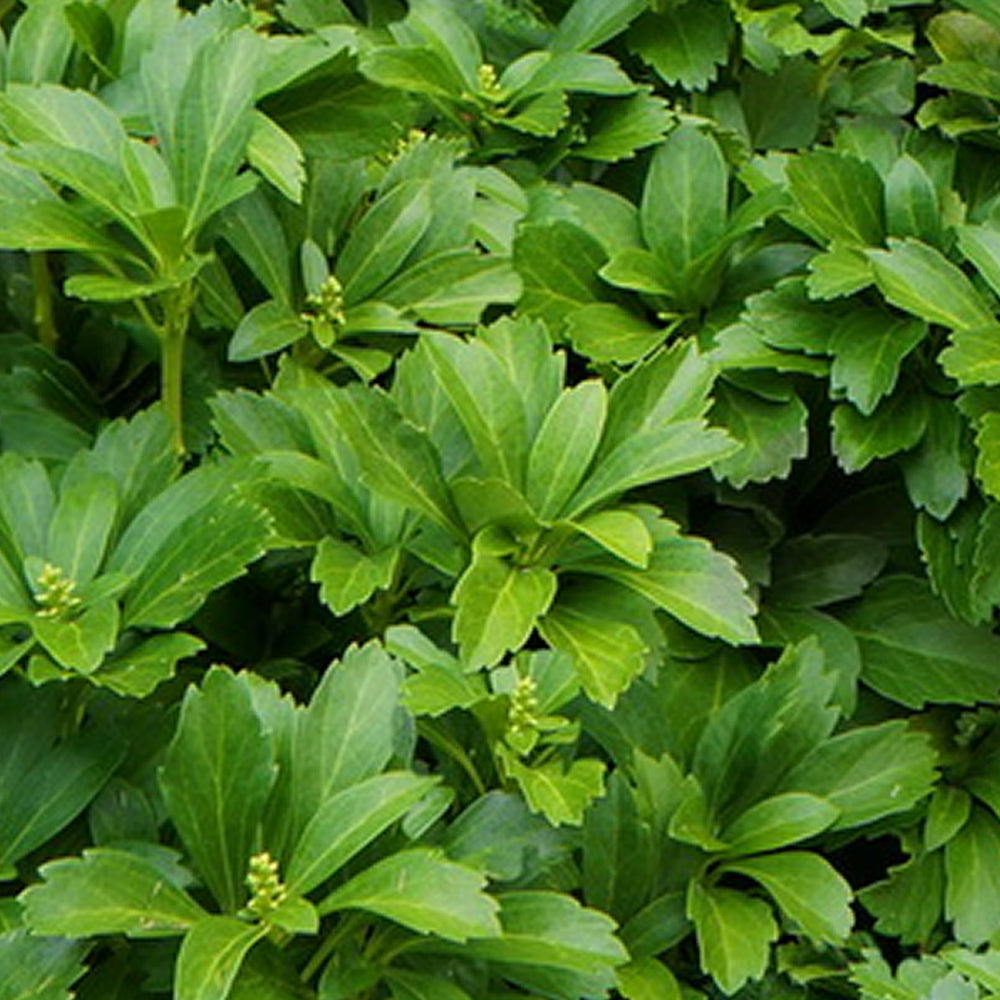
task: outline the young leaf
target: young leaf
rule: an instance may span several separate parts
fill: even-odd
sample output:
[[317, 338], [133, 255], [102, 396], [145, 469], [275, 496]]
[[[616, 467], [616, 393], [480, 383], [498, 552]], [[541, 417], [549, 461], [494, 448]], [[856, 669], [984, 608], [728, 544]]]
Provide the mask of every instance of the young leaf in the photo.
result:
[[398, 561], [398, 549], [387, 549], [374, 556], [370, 556], [351, 543], [328, 536], [321, 540], [310, 568], [310, 580], [320, 584], [320, 599], [336, 614], [343, 615], [355, 607], [366, 602], [377, 590], [389, 587]]
[[158, 776], [169, 815], [198, 871], [223, 909], [233, 914], [244, 904], [247, 892], [243, 884], [247, 866], [257, 847], [258, 829], [275, 775], [271, 746], [254, 711], [247, 682], [223, 668], [215, 667], [207, 674], [200, 690], [191, 686], [185, 695], [178, 727]]
[[491, 666], [497, 663], [507, 651], [519, 648], [527, 639], [539, 619], [548, 609], [555, 595], [557, 584], [556, 577], [550, 570], [539, 567], [518, 567], [490, 554], [477, 553], [455, 587], [451, 600], [456, 609], [453, 625], [453, 637], [461, 648], [463, 660], [471, 667]]
[[586, 811], [590, 804], [603, 793], [605, 764], [596, 760], [582, 759], [573, 761], [567, 770], [559, 760], [533, 766], [525, 765], [510, 755], [505, 760], [504, 767], [519, 787], [532, 811], [541, 814], [555, 827], [564, 824], [577, 826], [581, 824]]
[[207, 916], [194, 925], [184, 939], [177, 960], [174, 996], [178, 1000], [225, 1000], [244, 960], [251, 948], [267, 934], [267, 924], [248, 924], [230, 917]]
[[79, 586], [89, 583], [99, 568], [118, 513], [117, 491], [114, 481], [104, 476], [77, 476], [72, 482], [63, 486], [49, 526], [46, 553], [47, 560], [59, 568]]
[[470, 938], [491, 938], [499, 935], [501, 929], [496, 914], [499, 907], [492, 898], [482, 892], [487, 880], [477, 871], [444, 859], [441, 855], [429, 849], [412, 849], [393, 854], [367, 868], [325, 898], [317, 907], [321, 915], [348, 909], [361, 909], [390, 919], [420, 933], [431, 934], [456, 942], [466, 942]]
[[20, 897], [30, 926], [35, 933], [81, 938], [101, 934], [124, 934], [134, 937], [178, 936], [206, 915], [181, 887], [171, 883], [162, 868], [152, 859], [131, 851], [109, 848], [91, 848], [80, 858], [65, 858], [49, 862], [40, 869], [45, 883], [31, 887]]
[[849, 885], [828, 862], [818, 855], [810, 852], [784, 852], [777, 854], [726, 862], [724, 869], [746, 875], [764, 886], [783, 912], [800, 926], [805, 934], [818, 943], [838, 944], [843, 942], [852, 927], [853, 919], [850, 907], [852, 893]]
[[761, 978], [767, 966], [770, 944], [778, 937], [778, 930], [768, 904], [731, 889], [716, 887], [703, 887], [697, 879], [689, 885], [687, 911], [696, 928], [701, 966], [706, 973], [710, 974], [726, 993], [733, 994], [749, 980]]
[[119, 616], [117, 603], [113, 600], [105, 600], [90, 606], [77, 617], [70, 620], [63, 620], [58, 617], [47, 618], [36, 615], [31, 622], [32, 630], [36, 638], [51, 656], [62, 665], [83, 674], [91, 674], [99, 668], [106, 654], [112, 650], [118, 638]]

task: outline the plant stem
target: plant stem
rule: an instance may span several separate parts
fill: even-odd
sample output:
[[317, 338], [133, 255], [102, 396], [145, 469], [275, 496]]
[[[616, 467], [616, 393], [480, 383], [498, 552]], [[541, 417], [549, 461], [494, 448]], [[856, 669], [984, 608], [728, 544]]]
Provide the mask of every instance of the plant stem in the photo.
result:
[[53, 283], [48, 264], [48, 255], [44, 252], [29, 253], [29, 263], [34, 293], [34, 318], [39, 342], [54, 353], [58, 343], [58, 332], [55, 325], [53, 309]]
[[164, 305], [164, 323], [162, 329], [161, 368], [161, 396], [172, 430], [173, 449], [181, 456], [185, 451], [183, 425], [183, 368], [184, 346], [193, 300], [193, 285], [189, 283], [167, 296]]
[[324, 963], [335, 951], [342, 941], [354, 933], [363, 922], [363, 917], [359, 914], [350, 914], [342, 919], [327, 936], [310, 958], [300, 974], [300, 980], [304, 983], [309, 982], [318, 972]]

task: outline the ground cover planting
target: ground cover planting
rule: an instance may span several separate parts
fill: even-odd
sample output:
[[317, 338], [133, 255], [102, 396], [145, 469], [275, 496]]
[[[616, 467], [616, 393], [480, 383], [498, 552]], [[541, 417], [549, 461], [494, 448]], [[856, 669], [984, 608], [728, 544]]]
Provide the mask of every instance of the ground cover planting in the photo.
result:
[[1000, 6], [989, 0], [215, 0], [32, 0], [3, 4], [0, 106], [0, 1000], [718, 1000], [970, 1000], [1000, 996], [1000, 128]]

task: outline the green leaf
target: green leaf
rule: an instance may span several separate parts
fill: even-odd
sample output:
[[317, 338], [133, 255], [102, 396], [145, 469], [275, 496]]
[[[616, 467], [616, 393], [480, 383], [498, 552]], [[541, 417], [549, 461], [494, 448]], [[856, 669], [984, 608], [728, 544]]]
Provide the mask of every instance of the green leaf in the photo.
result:
[[225, 1000], [244, 960], [251, 948], [267, 934], [268, 926], [249, 924], [229, 917], [207, 916], [198, 922], [184, 939], [177, 960], [174, 1000]]
[[205, 644], [202, 640], [180, 632], [173, 632], [148, 637], [135, 645], [120, 649], [105, 657], [97, 670], [86, 677], [90, 682], [126, 697], [145, 698], [162, 682], [174, 676], [178, 661], [188, 658], [203, 649]]
[[895, 720], [878, 725], [854, 729], [824, 742], [794, 764], [791, 769], [781, 780], [776, 791], [800, 791], [820, 796], [839, 809], [841, 813], [831, 829], [848, 829], [869, 823], [884, 816], [905, 812], [930, 792], [936, 780], [935, 766], [938, 758], [924, 733], [908, 731], [903, 720]]
[[646, 179], [640, 211], [643, 237], [652, 250], [668, 264], [671, 276], [680, 277], [691, 263], [713, 248], [726, 231], [728, 188], [728, 171], [720, 149], [715, 140], [690, 124], [676, 129], [656, 151]]
[[391, 585], [398, 561], [398, 549], [386, 549], [372, 557], [353, 544], [328, 536], [321, 540], [310, 568], [310, 580], [320, 584], [320, 598], [335, 614], [342, 615], [369, 600], [376, 590], [384, 590]]
[[4, 979], [0, 986], [0, 1000], [68, 1000], [71, 996], [70, 987], [88, 971], [83, 961], [89, 946], [88, 942], [33, 936], [23, 929], [0, 934], [0, 967], [5, 970]]
[[530, 809], [542, 815], [554, 826], [565, 825], [579, 826], [589, 805], [604, 792], [604, 777], [605, 765], [600, 761], [589, 759], [577, 759], [567, 768], [558, 760], [532, 766], [525, 765], [511, 756], [505, 759], [504, 767], [524, 795]]
[[986, 493], [995, 498], [1000, 496], [1000, 414], [991, 411], [981, 419], [975, 440], [977, 452], [975, 472]]
[[247, 892], [243, 884], [248, 865], [258, 842], [258, 828], [275, 775], [272, 747], [254, 710], [247, 682], [223, 668], [213, 667], [206, 676], [200, 690], [191, 686], [185, 694], [178, 726], [159, 773], [160, 787], [170, 816], [196, 868], [222, 908], [233, 914], [243, 905]]
[[503, 480], [516, 489], [522, 486], [527, 449], [526, 415], [520, 394], [509, 373], [496, 353], [481, 338], [467, 342], [446, 334], [425, 333], [421, 339], [421, 349], [471, 442], [485, 474]]
[[662, 334], [659, 328], [634, 312], [612, 303], [591, 303], [572, 310], [565, 316], [565, 334], [577, 352], [596, 362], [611, 362], [619, 364], [628, 364], [642, 359], [662, 344]]
[[545, 418], [535, 439], [528, 457], [526, 484], [527, 499], [543, 521], [551, 521], [557, 517], [584, 477], [598, 447], [604, 428], [608, 396], [602, 382], [589, 380], [564, 390]]
[[461, 649], [463, 661], [471, 667], [495, 665], [507, 651], [517, 650], [527, 640], [538, 620], [548, 609], [555, 595], [557, 584], [556, 577], [550, 570], [539, 567], [517, 567], [493, 555], [477, 553], [459, 580], [450, 599], [456, 610], [452, 632]]
[[765, 888], [783, 912], [800, 927], [807, 936], [818, 943], [838, 944], [844, 942], [854, 922], [851, 910], [852, 893], [849, 885], [826, 860], [813, 852], [789, 852], [727, 862], [723, 868], [752, 878]]
[[864, 681], [879, 693], [911, 708], [920, 708], [927, 702], [969, 705], [994, 699], [1000, 686], [1000, 640], [986, 628], [972, 626], [956, 621], [923, 581], [907, 577], [883, 578], [868, 590], [863, 598], [844, 615], [843, 620], [855, 633], [862, 652]]
[[932, 180], [919, 161], [908, 155], [904, 155], [897, 160], [886, 179], [886, 208], [888, 233], [896, 237], [912, 237], [933, 245], [939, 241], [942, 227], [937, 193]]
[[11, 82], [38, 84], [61, 80], [72, 52], [73, 34], [64, 15], [65, 0], [43, 0], [35, 4], [18, 19], [10, 35], [9, 52], [6, 58], [6, 77]]
[[993, 385], [1000, 383], [1000, 325], [992, 324], [978, 329], [956, 330], [951, 337], [951, 345], [941, 352], [939, 360], [946, 374], [954, 378], [963, 386], [982, 384]]
[[549, 43], [554, 51], [586, 50], [595, 48], [622, 32], [635, 17], [645, 9], [645, 0], [577, 0], [563, 18]]
[[486, 877], [474, 870], [447, 860], [433, 850], [411, 849], [394, 854], [370, 866], [326, 897], [317, 907], [322, 915], [346, 909], [360, 909], [385, 917], [422, 934], [432, 934], [455, 942], [465, 942], [474, 937], [496, 937], [500, 932], [496, 902], [482, 891], [486, 883]]
[[710, 3], [687, 3], [677, 6], [668, 6], [657, 13], [644, 16], [631, 29], [628, 38], [631, 49], [654, 69], [665, 82], [672, 85], [679, 84], [687, 91], [703, 91], [717, 76], [718, 67], [726, 62], [734, 24], [725, 5]]
[[367, 779], [331, 795], [313, 816], [292, 851], [285, 880], [291, 891], [305, 894], [318, 887], [385, 830], [400, 818], [433, 787], [437, 779], [403, 772], [392, 772]]
[[987, 941], [1000, 926], [1000, 870], [996, 864], [1000, 854], [1000, 828], [995, 817], [980, 807], [975, 807], [965, 827], [945, 845], [945, 865], [947, 876], [946, 915], [952, 922], [955, 936], [960, 942], [972, 947], [978, 947]]
[[[9, 743], [6, 749], [8, 771], [0, 771], [0, 872], [50, 839], [75, 818], [94, 798], [121, 762], [124, 752], [121, 742], [106, 731], [90, 729], [51, 748], [53, 734], [45, 734], [49, 724], [24, 713], [22, 706], [22, 715], [6, 722]], [[27, 724], [41, 729], [41, 743], [34, 743], [35, 734], [27, 735]], [[12, 700], [9, 707], [16, 709], [19, 703]], [[24, 755], [18, 752], [23, 748], [30, 752]], [[57, 711], [50, 703], [50, 712]]]
[[927, 939], [943, 916], [945, 883], [943, 851], [930, 854], [920, 854], [904, 864], [889, 869], [889, 878], [859, 891], [858, 897], [867, 909], [877, 917], [876, 927], [879, 932], [900, 937], [904, 944], [916, 944]]
[[826, 252], [815, 255], [808, 263], [809, 276], [806, 280], [809, 296], [814, 299], [827, 300], [850, 295], [870, 285], [874, 279], [871, 265], [868, 259], [860, 249], [834, 242]]
[[439, 458], [429, 438], [402, 417], [390, 398], [380, 391], [354, 385], [328, 394], [336, 427], [349, 439], [356, 453], [366, 482], [376, 492], [422, 513], [447, 531], [465, 534], [441, 474]]
[[716, 887], [704, 887], [694, 879], [689, 886], [687, 908], [689, 917], [694, 921], [698, 942], [701, 967], [728, 994], [734, 993], [747, 981], [761, 978], [767, 966], [771, 943], [778, 938], [778, 930], [768, 904], [731, 889]]
[[107, 848], [90, 848], [79, 858], [64, 858], [46, 863], [40, 870], [45, 882], [28, 889], [21, 897], [29, 924], [36, 933], [82, 938], [100, 934], [124, 934], [134, 937], [178, 936], [204, 916], [204, 911], [179, 887], [170, 882], [164, 870], [152, 859], [130, 851]]
[[873, 268], [877, 286], [891, 304], [920, 318], [959, 331], [974, 331], [994, 326], [994, 317], [970, 281], [959, 268], [946, 259], [939, 251], [918, 240], [910, 238], [904, 240], [888, 239], [889, 250], [870, 250], [867, 254]]
[[347, 306], [359, 303], [370, 297], [395, 274], [427, 229], [431, 219], [431, 207], [428, 183], [415, 180], [396, 185], [378, 200], [351, 231], [347, 241], [337, 260], [337, 275], [344, 287], [344, 299]]
[[177, 60], [175, 35], [167, 34], [142, 59], [141, 73], [154, 129], [176, 185], [177, 196], [188, 214], [186, 234], [190, 236], [214, 213], [232, 199], [236, 173], [243, 160], [254, 126], [252, 108], [260, 39], [252, 31], [244, 30], [211, 36], [211, 45], [203, 34], [194, 52], [185, 59]]
[[306, 710], [299, 715], [294, 734], [290, 774], [280, 774], [277, 792], [284, 788], [290, 792], [290, 804], [283, 805], [281, 796], [276, 794], [269, 808], [268, 827], [276, 831], [268, 836], [289, 849], [312, 819], [334, 795], [380, 773], [392, 756], [397, 723], [400, 675], [400, 668], [377, 643], [372, 642], [361, 648], [350, 646], [340, 663], [335, 663], [326, 671]]
[[388, 970], [386, 977], [392, 991], [393, 1000], [471, 1000], [468, 993], [449, 980], [438, 974], [432, 973], [422, 973], [398, 969]]
[[728, 844], [726, 854], [745, 855], [771, 850], [808, 839], [828, 828], [839, 817], [839, 810], [826, 800], [807, 793], [783, 793], [762, 800], [742, 813], [723, 830], [719, 838]]
[[300, 316], [286, 305], [276, 300], [268, 300], [245, 313], [234, 333], [228, 347], [227, 356], [230, 361], [241, 362], [250, 361], [282, 349], [299, 340], [307, 334], [307, 326]]
[[244, 572], [246, 565], [262, 555], [271, 529], [270, 517], [256, 505], [233, 493], [213, 504], [210, 510], [199, 510], [171, 531], [156, 549], [162, 556], [141, 570], [127, 595], [124, 608], [124, 624], [169, 628], [188, 617], [201, 605], [208, 593]]
[[100, 567], [118, 510], [117, 491], [113, 480], [103, 476], [80, 476], [63, 486], [49, 526], [46, 554], [47, 560], [58, 567], [79, 586], [89, 583]]
[[924, 850], [930, 853], [950, 841], [962, 828], [970, 816], [972, 805], [972, 800], [968, 792], [959, 787], [941, 784], [934, 792], [928, 805], [927, 814], [924, 831]]
[[681, 535], [678, 526], [672, 521], [659, 518], [652, 530], [655, 546], [648, 567], [644, 570], [629, 568], [618, 562], [592, 561], [586, 564], [587, 571], [616, 581], [639, 593], [696, 631], [736, 644], [756, 641], [757, 633], [751, 617], [757, 609], [746, 594], [746, 583], [731, 558], [717, 551], [705, 540]]
[[808, 448], [808, 411], [800, 398], [794, 392], [785, 400], [765, 399], [753, 392], [748, 392], [724, 379], [717, 384], [711, 416], [714, 423], [721, 426], [740, 447], [737, 451], [715, 462], [711, 469], [716, 478], [723, 478], [737, 488], [745, 487], [749, 482], [766, 482], [779, 477], [787, 477], [795, 460], [805, 458]]
[[877, 459], [885, 458], [910, 449], [917, 445], [925, 433], [928, 413], [928, 396], [912, 384], [902, 386], [890, 397], [882, 402], [870, 416], [866, 417], [849, 404], [835, 405], [832, 418], [832, 446], [842, 470], [849, 473], [859, 472]]
[[627, 959], [627, 953], [613, 933], [615, 925], [611, 918], [596, 910], [583, 907], [570, 896], [547, 891], [511, 891], [500, 896], [501, 936], [485, 940], [474, 940], [467, 943], [465, 951], [473, 956], [510, 965], [543, 966], [597, 974], [607, 973]]
[[831, 338], [830, 351], [835, 356], [831, 369], [831, 387], [836, 392], [842, 392], [864, 416], [870, 416], [882, 398], [891, 394], [896, 385], [900, 364], [928, 334], [926, 324], [918, 320], [897, 319], [882, 310], [854, 310], [838, 323]]
[[886, 548], [868, 535], [805, 535], [790, 539], [776, 549], [772, 566], [773, 580], [769, 597], [786, 607], [799, 608], [820, 607], [856, 596], [879, 575], [889, 557]]
[[973, 263], [996, 294], [1000, 296], [1000, 230], [982, 225], [976, 226], [966, 225], [957, 227], [958, 247], [966, 258]]
[[815, 149], [795, 156], [788, 164], [787, 178], [798, 209], [820, 235], [843, 246], [876, 246], [881, 244], [884, 236], [882, 183], [873, 166], [852, 156], [826, 149]]
[[574, 149], [574, 156], [602, 162], [614, 162], [632, 157], [637, 150], [659, 143], [673, 122], [664, 100], [648, 92], [652, 89], [644, 86], [641, 92], [630, 97], [605, 102], [589, 116], [586, 143]]
[[130, 259], [129, 255], [120, 244], [90, 224], [77, 209], [57, 199], [35, 199], [15, 204], [0, 204], [0, 242], [5, 248], [32, 251], [62, 250]]

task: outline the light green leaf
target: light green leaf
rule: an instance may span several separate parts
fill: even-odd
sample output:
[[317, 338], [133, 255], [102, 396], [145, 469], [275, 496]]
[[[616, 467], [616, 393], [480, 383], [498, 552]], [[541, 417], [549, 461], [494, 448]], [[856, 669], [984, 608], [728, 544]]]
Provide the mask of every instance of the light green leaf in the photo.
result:
[[615, 580], [642, 595], [696, 631], [736, 644], [756, 641], [758, 634], [751, 618], [757, 609], [746, 593], [746, 583], [731, 558], [715, 550], [706, 540], [682, 535], [674, 522], [660, 518], [652, 529], [655, 546], [648, 567], [644, 570], [629, 568], [618, 562], [594, 561], [586, 563], [586, 571]]
[[978, 329], [956, 330], [951, 337], [951, 345], [940, 354], [939, 360], [946, 374], [954, 378], [963, 386], [982, 384], [993, 385], [1000, 383], [1000, 325], [992, 324]]
[[641, 517], [626, 509], [614, 509], [594, 513], [571, 523], [574, 528], [612, 554], [639, 569], [647, 569], [654, 542], [649, 530]]
[[761, 978], [767, 966], [771, 943], [778, 937], [778, 930], [768, 904], [731, 889], [716, 887], [703, 887], [696, 879], [689, 885], [687, 911], [695, 926], [702, 969], [713, 978], [728, 995], [734, 993], [747, 981]]
[[427, 849], [411, 849], [394, 854], [372, 865], [327, 896], [317, 907], [322, 915], [346, 909], [361, 909], [387, 918], [420, 933], [431, 934], [456, 942], [466, 942], [470, 938], [487, 938], [499, 936], [501, 928], [497, 918], [498, 904], [482, 891], [486, 884], [485, 876], [474, 870], [447, 860], [438, 853]]
[[607, 395], [603, 383], [597, 380], [589, 380], [564, 390], [545, 418], [532, 446], [528, 459], [526, 484], [528, 500], [543, 521], [550, 521], [556, 518], [585, 475], [603, 434], [607, 405]]
[[992, 701], [1000, 688], [1000, 641], [988, 628], [971, 626], [955, 620], [923, 581], [907, 577], [889, 577], [878, 581], [842, 618], [855, 633], [861, 647], [864, 681], [881, 694], [911, 708], [920, 708], [927, 702], [972, 705], [979, 701]]
[[170, 816], [196, 868], [222, 908], [233, 914], [244, 904], [247, 894], [243, 879], [258, 842], [258, 829], [275, 775], [272, 747], [254, 710], [247, 682], [224, 668], [214, 667], [208, 672], [200, 690], [191, 686], [185, 694], [178, 726], [159, 773], [160, 787]]
[[987, 493], [994, 498], [1000, 497], [1000, 413], [989, 412], [980, 420], [975, 442], [977, 451], [975, 471], [977, 478]]
[[806, 280], [809, 296], [814, 299], [827, 300], [850, 295], [870, 285], [874, 279], [871, 264], [861, 249], [833, 242], [828, 250], [812, 257], [808, 264], [809, 276]]
[[398, 562], [399, 553], [397, 549], [386, 549], [374, 556], [367, 555], [357, 545], [328, 536], [320, 542], [310, 569], [310, 580], [320, 584], [320, 598], [335, 614], [342, 615], [369, 600], [376, 590], [389, 588]]
[[937, 757], [927, 737], [923, 733], [909, 731], [901, 719], [877, 725], [855, 729], [839, 735], [821, 744], [796, 763], [781, 780], [776, 791], [802, 791], [822, 797], [841, 811], [832, 829], [848, 829], [869, 823], [884, 816], [905, 812], [930, 792], [937, 778], [935, 767]]
[[417, 972], [400, 969], [389, 969], [386, 975], [392, 994], [393, 1000], [472, 1000], [468, 993], [450, 980], [439, 974]]
[[626, 1000], [684, 1000], [680, 984], [667, 966], [654, 958], [646, 958], [633, 961], [617, 970], [618, 990]]
[[958, 247], [967, 259], [973, 263], [996, 294], [1000, 296], [1000, 229], [982, 225], [976, 226], [966, 225], [957, 227]]
[[64, 858], [46, 863], [40, 870], [44, 882], [28, 889], [20, 898], [25, 907], [26, 919], [35, 933], [81, 938], [102, 934], [125, 934], [132, 937], [178, 936], [204, 916], [204, 912], [183, 889], [171, 883], [165, 871], [152, 858], [128, 851], [110, 848], [90, 848], [79, 858]]
[[204, 648], [204, 640], [179, 632], [171, 632], [165, 634], [153, 635], [126, 649], [121, 649], [104, 658], [99, 668], [86, 677], [91, 683], [108, 689], [124, 697], [145, 698], [162, 682], [174, 676], [178, 661], [192, 656]]
[[662, 343], [661, 329], [633, 311], [613, 303], [591, 303], [572, 310], [565, 317], [565, 334], [577, 352], [596, 362], [610, 362], [618, 364], [630, 364], [648, 355]]
[[41, 617], [37, 613], [30, 623], [36, 638], [61, 665], [84, 674], [92, 674], [101, 664], [105, 655], [111, 651], [117, 641], [120, 617], [117, 602], [109, 599], [97, 603], [83, 611], [78, 617], [68, 620], [57, 617]]
[[788, 851], [777, 854], [726, 862], [724, 870], [737, 872], [753, 879], [764, 887], [787, 916], [801, 927], [804, 933], [817, 943], [840, 944], [846, 938], [853, 924], [851, 909], [852, 893], [849, 885], [825, 859], [811, 852]]
[[1000, 923], [1000, 827], [995, 817], [978, 805], [961, 831], [945, 845], [945, 864], [947, 876], [946, 915], [953, 923], [954, 934], [958, 941], [972, 947], [979, 947], [996, 932]]
[[828, 828], [839, 817], [839, 810], [825, 799], [807, 793], [782, 793], [762, 800], [743, 812], [723, 830], [720, 839], [728, 844], [726, 854], [745, 855], [772, 850], [810, 838]]
[[959, 331], [974, 331], [994, 326], [994, 316], [965, 274], [937, 250], [918, 240], [910, 238], [905, 240], [889, 239], [889, 250], [870, 250], [867, 254], [873, 268], [877, 286], [891, 304], [920, 318]]
[[680, 277], [691, 263], [708, 251], [722, 238], [726, 229], [728, 189], [728, 169], [716, 141], [692, 125], [683, 125], [670, 134], [654, 155], [646, 180], [640, 210], [643, 237], [652, 250], [668, 264], [671, 276]]
[[572, 656], [575, 670], [588, 697], [609, 708], [613, 706], [617, 698], [645, 668], [648, 645], [636, 629], [628, 622], [590, 615], [585, 607], [575, 607], [572, 602], [561, 599], [538, 623], [539, 632], [549, 645]]
[[555, 595], [557, 584], [555, 575], [547, 569], [539, 567], [518, 567], [490, 554], [477, 554], [459, 580], [450, 599], [456, 610], [452, 632], [462, 651], [463, 660], [470, 666], [491, 666], [498, 662], [507, 651], [517, 649], [527, 640], [539, 617], [546, 613]]
[[367, 779], [331, 795], [312, 817], [292, 851], [285, 880], [291, 891], [304, 894], [319, 886], [380, 834], [399, 819], [435, 785], [437, 778], [419, 776], [406, 772], [392, 772]]
[[306, 176], [302, 151], [298, 144], [270, 118], [256, 110], [253, 115], [253, 124], [246, 150], [247, 161], [267, 180], [288, 199], [296, 203], [300, 203]]
[[0, 243], [7, 249], [30, 251], [63, 250], [131, 259], [131, 255], [117, 242], [90, 224], [76, 208], [57, 199], [34, 199], [14, 204], [8, 203], [0, 204]]
[[567, 770], [559, 760], [533, 766], [523, 764], [511, 755], [505, 759], [504, 767], [524, 795], [530, 809], [542, 815], [554, 826], [565, 825], [579, 826], [589, 805], [604, 792], [604, 780], [605, 765], [600, 761], [589, 759], [574, 760]]
[[268, 929], [266, 924], [248, 924], [230, 917], [208, 916], [198, 922], [184, 939], [177, 960], [174, 1000], [225, 1000], [244, 960], [251, 948], [267, 934]]

